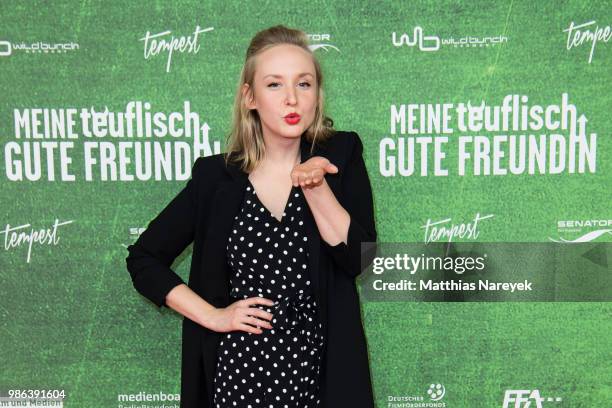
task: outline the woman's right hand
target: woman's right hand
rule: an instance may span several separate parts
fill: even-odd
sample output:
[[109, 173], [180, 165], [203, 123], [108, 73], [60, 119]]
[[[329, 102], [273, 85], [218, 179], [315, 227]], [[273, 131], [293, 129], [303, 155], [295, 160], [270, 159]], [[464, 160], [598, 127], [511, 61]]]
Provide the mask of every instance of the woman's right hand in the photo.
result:
[[270, 306], [274, 305], [275, 301], [261, 297], [256, 296], [251, 298], [243, 299], [237, 301], [224, 308], [216, 308], [209, 312], [209, 316], [206, 327], [217, 332], [243, 331], [255, 334], [261, 334], [263, 331], [260, 326], [265, 328], [272, 329], [272, 325], [268, 322], [272, 320], [273, 315], [256, 307], [250, 307], [260, 304]]

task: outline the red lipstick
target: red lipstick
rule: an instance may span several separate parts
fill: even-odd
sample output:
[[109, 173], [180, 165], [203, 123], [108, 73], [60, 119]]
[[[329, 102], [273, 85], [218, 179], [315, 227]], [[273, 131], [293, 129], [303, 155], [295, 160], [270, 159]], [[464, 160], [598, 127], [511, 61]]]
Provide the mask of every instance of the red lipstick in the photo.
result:
[[301, 117], [299, 114], [295, 113], [290, 113], [284, 117], [286, 123], [291, 124], [289, 125], [294, 125], [298, 123], [300, 121]]

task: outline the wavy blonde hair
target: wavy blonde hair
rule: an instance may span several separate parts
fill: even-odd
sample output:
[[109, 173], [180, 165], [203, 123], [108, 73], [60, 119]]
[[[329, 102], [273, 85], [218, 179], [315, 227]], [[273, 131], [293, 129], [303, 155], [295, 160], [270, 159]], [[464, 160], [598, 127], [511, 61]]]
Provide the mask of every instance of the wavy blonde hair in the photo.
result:
[[335, 131], [333, 127], [333, 120], [324, 114], [324, 105], [323, 78], [322, 70], [319, 62], [309, 47], [307, 35], [303, 31], [286, 27], [282, 25], [277, 25], [258, 32], [252, 39], [246, 53], [245, 63], [242, 68], [234, 102], [231, 130], [227, 136], [225, 161], [227, 166], [229, 161], [239, 164], [243, 171], [250, 173], [264, 157], [265, 147], [260, 119], [255, 109], [251, 110], [246, 107], [242, 90], [244, 84], [249, 84], [250, 89], [254, 89], [254, 81], [257, 55], [272, 47], [283, 44], [289, 44], [298, 46], [308, 52], [312, 57], [316, 75], [318, 101], [313, 122], [303, 135], [312, 143], [311, 154], [316, 142], [328, 140]]

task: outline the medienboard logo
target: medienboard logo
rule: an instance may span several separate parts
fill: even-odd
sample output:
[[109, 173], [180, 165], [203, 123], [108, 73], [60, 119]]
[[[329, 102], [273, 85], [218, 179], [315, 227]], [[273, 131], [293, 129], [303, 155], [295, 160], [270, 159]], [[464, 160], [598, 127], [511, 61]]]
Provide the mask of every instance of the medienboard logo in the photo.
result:
[[562, 401], [562, 397], [541, 397], [538, 388], [533, 390], [506, 390], [503, 403], [503, 408], [542, 408], [544, 402], [553, 402], [557, 403]]
[[[145, 402], [166, 402], [170, 403], [175, 401], [180, 403], [180, 394], [173, 394], [161, 392], [154, 393], [150, 393], [142, 391], [134, 394], [117, 394], [117, 401], [122, 402], [136, 402], [140, 403]], [[148, 406], [152, 407], [157, 406], [161, 407], [162, 406], [170, 408], [173, 407], [177, 407], [177, 405], [159, 405], [139, 404], [138, 407], [143, 407]], [[136, 405], [130, 405], [130, 407], [136, 407]]]
[[477, 36], [467, 35], [456, 38], [452, 37], [441, 37], [437, 35], [425, 35], [422, 26], [414, 26], [412, 34], [412, 39], [406, 31], [399, 35], [394, 31], [392, 34], [392, 44], [396, 47], [400, 47], [404, 46], [411, 47], [418, 47], [419, 51], [431, 52], [440, 50], [442, 46], [451, 46], [454, 48], [491, 47], [508, 42], [508, 37], [502, 34], [490, 36]]
[[16, 52], [23, 52], [29, 54], [57, 54], [66, 53], [70, 51], [75, 51], [79, 49], [79, 44], [74, 42], [58, 43], [51, 43], [40, 41], [30, 43], [20, 42], [11, 42], [7, 40], [0, 40], [0, 57], [5, 57], [13, 55]]
[[321, 49], [327, 52], [331, 49], [336, 50], [334, 51], [340, 52], [338, 48], [331, 43], [331, 35], [324, 33], [314, 33], [310, 34], [307, 34], [310, 42], [309, 47], [312, 52], [314, 52]]
[[[605, 236], [612, 235], [612, 219], [576, 219], [574, 220], [557, 220], [557, 226], [558, 238], [549, 237], [550, 241], [561, 243], [581, 243], [590, 242]], [[568, 239], [561, 236], [562, 235], [569, 235], [574, 236], [573, 239]]]

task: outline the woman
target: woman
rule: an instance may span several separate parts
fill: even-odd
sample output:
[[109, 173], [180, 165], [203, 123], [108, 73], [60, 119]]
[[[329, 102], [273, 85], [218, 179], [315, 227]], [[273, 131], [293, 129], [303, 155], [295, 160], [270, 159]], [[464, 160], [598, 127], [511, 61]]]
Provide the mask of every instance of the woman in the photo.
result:
[[[229, 136], [227, 153], [197, 159], [193, 167], [191, 180], [128, 249], [127, 266], [136, 290], [160, 307], [166, 305], [184, 316], [180, 407], [374, 407], [365, 340], [354, 279], [372, 261], [372, 251], [362, 254], [360, 242], [376, 242], [371, 189], [362, 156], [363, 147], [357, 133], [336, 131], [323, 112], [322, 72], [303, 32], [278, 26], [257, 33], [249, 45], [235, 102], [233, 128]], [[173, 260], [194, 241], [189, 286], [170, 269]]]

